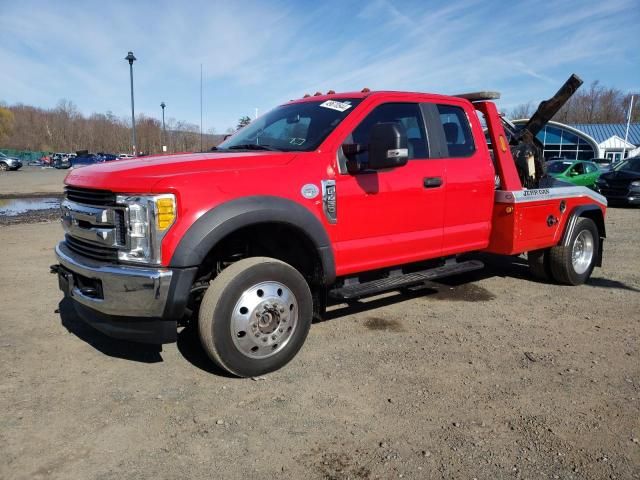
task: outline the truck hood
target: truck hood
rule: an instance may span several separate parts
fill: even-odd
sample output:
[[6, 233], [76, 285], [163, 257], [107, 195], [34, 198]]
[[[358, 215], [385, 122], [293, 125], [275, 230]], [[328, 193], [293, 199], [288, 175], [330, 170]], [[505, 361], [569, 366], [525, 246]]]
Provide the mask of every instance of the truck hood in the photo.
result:
[[70, 171], [65, 180], [65, 184], [79, 187], [109, 190], [117, 192], [154, 192], [154, 186], [164, 179], [179, 176], [217, 173], [221, 172], [268, 168], [286, 165], [294, 159], [297, 153], [287, 152], [260, 152], [253, 152], [178, 154], [174, 155], [142, 157], [131, 159], [119, 160], [97, 164]]

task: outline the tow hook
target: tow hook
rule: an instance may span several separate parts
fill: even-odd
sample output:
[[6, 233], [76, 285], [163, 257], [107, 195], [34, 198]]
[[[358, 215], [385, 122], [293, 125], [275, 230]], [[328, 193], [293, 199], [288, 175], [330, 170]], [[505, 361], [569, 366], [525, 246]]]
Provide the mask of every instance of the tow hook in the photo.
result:
[[550, 227], [558, 223], [558, 219], [552, 215], [549, 215], [547, 219], [547, 225]]

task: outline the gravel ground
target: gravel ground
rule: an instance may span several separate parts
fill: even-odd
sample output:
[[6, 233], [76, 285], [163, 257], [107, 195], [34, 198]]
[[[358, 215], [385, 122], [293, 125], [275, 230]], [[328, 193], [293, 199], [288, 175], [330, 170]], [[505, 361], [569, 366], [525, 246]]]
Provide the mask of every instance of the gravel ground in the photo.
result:
[[48, 268], [54, 261], [52, 247], [63, 235], [57, 222], [0, 226], [0, 288], [2, 303], [0, 318], [0, 479], [230, 478], [381, 479], [397, 478], [562, 479], [640, 478], [640, 260], [636, 235], [640, 209], [610, 209], [604, 268], [596, 270], [590, 284], [575, 288], [532, 282], [521, 259], [487, 257], [488, 269], [406, 295], [386, 294], [351, 307], [338, 306], [312, 328], [304, 349], [287, 367], [263, 378], [241, 380], [227, 377], [208, 362], [191, 329], [182, 330], [177, 344], [156, 348], [108, 339], [80, 322], [62, 297]]

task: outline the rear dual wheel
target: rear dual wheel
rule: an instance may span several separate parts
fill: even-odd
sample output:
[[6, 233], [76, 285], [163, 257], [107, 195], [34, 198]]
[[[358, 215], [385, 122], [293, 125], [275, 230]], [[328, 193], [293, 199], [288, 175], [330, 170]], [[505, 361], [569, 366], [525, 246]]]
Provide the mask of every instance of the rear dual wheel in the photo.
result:
[[199, 315], [199, 335], [203, 346], [209, 357], [220, 367], [237, 376], [244, 377], [258, 376], [281, 368], [295, 356], [302, 346], [310, 328], [313, 310], [311, 293], [305, 278], [293, 267], [276, 259], [264, 257], [255, 257], [241, 260], [228, 267], [212, 281], [201, 303]]

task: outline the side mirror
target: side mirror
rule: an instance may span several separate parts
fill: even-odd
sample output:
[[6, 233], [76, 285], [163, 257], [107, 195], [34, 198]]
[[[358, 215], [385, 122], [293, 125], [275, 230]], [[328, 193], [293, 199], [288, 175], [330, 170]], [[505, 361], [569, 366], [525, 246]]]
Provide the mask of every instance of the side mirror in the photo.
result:
[[369, 159], [368, 168], [376, 170], [404, 166], [408, 161], [408, 144], [406, 131], [403, 125], [397, 122], [386, 122], [377, 124], [372, 127], [368, 155]]

